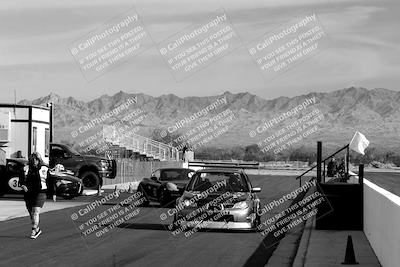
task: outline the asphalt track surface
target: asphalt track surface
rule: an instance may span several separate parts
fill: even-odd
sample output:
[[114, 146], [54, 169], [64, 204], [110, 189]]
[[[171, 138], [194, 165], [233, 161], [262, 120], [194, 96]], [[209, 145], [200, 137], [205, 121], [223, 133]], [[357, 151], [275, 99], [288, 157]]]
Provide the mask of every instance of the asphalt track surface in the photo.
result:
[[[43, 234], [35, 240], [30, 240], [30, 222], [28, 216], [0, 222], [0, 266], [168, 266], [264, 266], [273, 252], [279, 240], [253, 232], [213, 231], [202, 231], [194, 233], [188, 237], [172, 235], [167, 227], [172, 221], [170, 217], [165, 220], [160, 220], [160, 215], [168, 210], [155, 205], [151, 207], [140, 208], [138, 215], [99, 237], [92, 234], [85, 237], [78, 228], [84, 222], [83, 217], [76, 220], [71, 220], [71, 215], [84, 206], [48, 212], [41, 215], [41, 220], [40, 224]], [[262, 192], [258, 194], [262, 206], [297, 188], [298, 184], [294, 177], [282, 176], [250, 176], [253, 186], [262, 186]], [[110, 205], [101, 205], [96, 208], [96, 214], [111, 207]], [[262, 216], [262, 221], [275, 214], [280, 210], [274, 210]], [[95, 199], [82, 196], [72, 201], [92, 201]], [[279, 208], [282, 210], [291, 204], [288, 203]]]
[[394, 194], [398, 196], [400, 196], [400, 173], [396, 172], [375, 172], [369, 171], [364, 174], [365, 178], [369, 180], [379, 186]]

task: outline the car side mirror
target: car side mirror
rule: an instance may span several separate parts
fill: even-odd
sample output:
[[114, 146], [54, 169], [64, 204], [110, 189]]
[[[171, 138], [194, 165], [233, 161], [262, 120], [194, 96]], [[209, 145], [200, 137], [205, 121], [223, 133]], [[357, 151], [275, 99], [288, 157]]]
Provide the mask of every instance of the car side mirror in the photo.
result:
[[65, 152], [63, 155], [63, 158], [72, 158], [72, 155], [68, 153]]
[[154, 181], [158, 181], [157, 177], [153, 176], [150, 178], [150, 179]]
[[253, 193], [261, 192], [261, 188], [259, 187], [253, 187], [251, 191]]

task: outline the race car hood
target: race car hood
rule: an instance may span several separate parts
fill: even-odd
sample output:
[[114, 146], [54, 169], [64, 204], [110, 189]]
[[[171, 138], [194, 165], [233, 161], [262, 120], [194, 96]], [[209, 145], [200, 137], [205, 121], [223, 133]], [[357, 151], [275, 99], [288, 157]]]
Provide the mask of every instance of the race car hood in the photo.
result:
[[189, 199], [195, 197], [198, 199], [197, 204], [200, 205], [204, 205], [211, 202], [217, 200], [219, 204], [220, 203], [228, 201], [228, 200], [233, 204], [244, 201], [250, 201], [251, 197], [251, 194], [247, 192], [214, 192], [207, 195], [203, 191], [203, 195], [200, 191], [186, 191], [183, 195], [184, 200], [185, 199]]

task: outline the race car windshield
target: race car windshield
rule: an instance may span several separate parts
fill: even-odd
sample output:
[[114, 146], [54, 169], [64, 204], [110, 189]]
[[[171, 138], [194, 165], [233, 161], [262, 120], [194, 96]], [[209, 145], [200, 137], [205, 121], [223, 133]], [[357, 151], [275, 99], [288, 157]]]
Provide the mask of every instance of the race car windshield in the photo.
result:
[[193, 177], [191, 182], [188, 187], [192, 190], [197, 191], [204, 191], [212, 187], [218, 192], [249, 192], [249, 187], [247, 182], [244, 176], [239, 173], [226, 173], [220, 172], [222, 173], [198, 173]]
[[187, 182], [190, 178], [192, 173], [193, 173], [192, 171], [184, 170], [165, 170], [161, 172], [161, 175], [160, 180], [163, 181], [182, 180], [186, 180]]

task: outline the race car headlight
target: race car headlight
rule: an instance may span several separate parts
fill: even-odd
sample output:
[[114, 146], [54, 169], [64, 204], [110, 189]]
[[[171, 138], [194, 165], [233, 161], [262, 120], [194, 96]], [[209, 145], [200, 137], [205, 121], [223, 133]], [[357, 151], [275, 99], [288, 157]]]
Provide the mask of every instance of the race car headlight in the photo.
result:
[[179, 191], [179, 190], [176, 184], [172, 183], [167, 183], [166, 186], [167, 190], [172, 191]]
[[238, 202], [234, 204], [233, 208], [236, 209], [244, 209], [248, 208], [248, 203], [245, 201], [241, 201], [243, 202]]
[[189, 199], [185, 199], [183, 202], [184, 206], [189, 207], [197, 207], [197, 203], [195, 202], [190, 201]]

